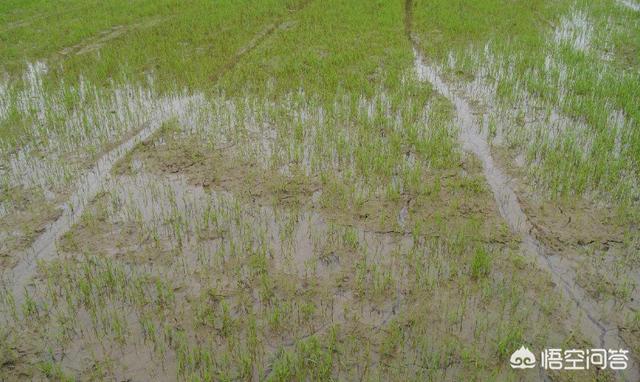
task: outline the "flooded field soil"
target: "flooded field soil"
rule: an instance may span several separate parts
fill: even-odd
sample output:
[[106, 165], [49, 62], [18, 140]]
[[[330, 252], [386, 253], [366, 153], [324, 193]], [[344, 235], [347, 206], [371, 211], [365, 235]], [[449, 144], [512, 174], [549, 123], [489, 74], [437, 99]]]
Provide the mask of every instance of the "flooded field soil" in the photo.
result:
[[[445, 2], [441, 0], [359, 1], [282, 1], [175, 4], [164, 1], [134, 4], [118, 0], [93, 7], [77, 4], [61, 15], [45, 4], [0, 6], [0, 39], [11, 42], [0, 50], [8, 59], [0, 68], [0, 115], [0, 380], [257, 381], [354, 380], [639, 381], [640, 288], [637, 137], [636, 41], [629, 36], [640, 24], [633, 1], [613, 1], [607, 5], [566, 1], [503, 4], [487, 0]], [[546, 367], [513, 368], [512, 355], [530, 349], [536, 357], [545, 349], [599, 349], [628, 351], [624, 371], [605, 366], [570, 370]], [[33, 38], [38, 20], [51, 20], [37, 29], [42, 38]]]
[[[538, 238], [542, 233], [531, 223], [511, 185], [511, 181], [504, 172], [495, 163], [488, 140], [487, 133], [477, 121], [483, 117], [477, 117], [466, 100], [455, 93], [440, 75], [437, 68], [428, 65], [420, 52], [420, 46], [416, 39], [412, 27], [413, 13], [413, 1], [406, 0], [405, 31], [413, 46], [415, 58], [415, 68], [419, 80], [429, 82], [440, 93], [451, 101], [455, 108], [461, 146], [480, 159], [485, 177], [490, 187], [501, 215], [514, 233], [522, 238], [522, 253], [533, 257], [538, 265], [550, 273], [555, 284], [573, 304], [572, 316], [581, 318], [582, 333], [601, 348], [628, 348], [632, 346], [621, 333], [618, 326], [602, 314], [602, 306], [577, 280], [580, 264], [570, 259], [560, 256], [545, 246]], [[577, 36], [570, 36], [574, 29], [586, 29], [571, 24], [585, 24], [584, 16], [578, 14], [561, 30], [556, 32], [556, 40], [571, 39], [578, 50], [584, 49], [588, 42], [588, 37], [584, 34]], [[628, 381], [640, 378], [640, 370], [635, 362], [621, 377]]]

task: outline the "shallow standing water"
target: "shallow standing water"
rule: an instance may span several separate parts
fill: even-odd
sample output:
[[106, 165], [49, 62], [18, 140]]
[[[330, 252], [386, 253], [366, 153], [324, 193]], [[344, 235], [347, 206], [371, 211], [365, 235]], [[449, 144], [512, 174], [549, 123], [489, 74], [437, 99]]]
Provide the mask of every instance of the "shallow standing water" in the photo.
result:
[[[191, 97], [178, 97], [169, 101], [169, 105], [163, 105], [167, 108], [158, 110], [158, 117], [147, 122], [140, 132], [103, 156], [93, 168], [81, 178], [75, 190], [67, 202], [61, 206], [62, 212], [61, 216], [47, 227], [31, 246], [23, 253], [19, 263], [14, 268], [3, 275], [6, 288], [12, 290], [16, 304], [20, 305], [23, 301], [28, 283], [36, 273], [38, 261], [52, 259], [56, 254], [55, 242], [77, 222], [85, 208], [102, 188], [106, 181], [113, 166], [139, 143], [151, 136], [166, 120], [185, 108]], [[219, 73], [217, 78], [227, 71], [233, 68], [242, 57], [257, 47], [270, 35], [280, 28], [286, 27], [287, 21], [282, 21], [276, 26], [269, 26], [266, 30], [261, 32], [235, 55], [233, 60]], [[306, 6], [308, 2], [304, 2], [302, 8]]]
[[[300, 340], [313, 335], [325, 334], [334, 325], [357, 321], [378, 332], [403, 308], [406, 295], [402, 286], [404, 266], [398, 263], [414, 245], [412, 236], [372, 232], [356, 227], [334, 225], [313, 209], [303, 205], [299, 209], [281, 208], [241, 201], [228, 192], [191, 185], [182, 175], [155, 175], [146, 173], [141, 164], [134, 174], [109, 177], [103, 184], [105, 192], [87, 206], [85, 214], [96, 216], [96, 211], [101, 211], [99, 235], [90, 229], [84, 233], [82, 224], [71, 228], [73, 236], [89, 246], [64, 253], [76, 259], [80, 253], [99, 253], [102, 258], [119, 258], [134, 275], [139, 271], [168, 281], [173, 287], [178, 301], [192, 307], [198, 304], [198, 296], [206, 295], [213, 285], [217, 285], [233, 316], [247, 313], [238, 308], [248, 301], [238, 299], [236, 292], [243, 287], [237, 282], [243, 278], [236, 272], [246, 268], [238, 265], [257, 254], [263, 254], [266, 268], [271, 276], [310, 281], [321, 294], [327, 287], [328, 295], [319, 297], [319, 312], [324, 318], [304, 327], [301, 333], [265, 338], [265, 348], [270, 356], [275, 356], [281, 347], [292, 347]], [[394, 283], [385, 300], [365, 300], [350, 288], [334, 284], [335, 280], [353, 268], [356, 260], [362, 264], [371, 264], [393, 275]], [[120, 362], [136, 368], [134, 375], [143, 375], [151, 369], [157, 371], [164, 361], [170, 370], [176, 369], [174, 359], [154, 359], [152, 350], [147, 355], [143, 334], [130, 337], [126, 353], [116, 347], [110, 349]], [[80, 370], [84, 366], [83, 357], [96, 341], [89, 335], [77, 337], [69, 349], [71, 355], [63, 358], [64, 365]], [[249, 303], [258, 314], [265, 314], [272, 301], [252, 291]], [[140, 239], [139, 232], [156, 232], [157, 244]], [[93, 333], [91, 320], [81, 320], [84, 332]], [[157, 254], [169, 251], [171, 256], [146, 257], [145, 248]], [[354, 252], [344, 251], [346, 233], [350, 234], [349, 248]], [[132, 311], [127, 318], [136, 329], [136, 316]], [[145, 227], [127, 232], [130, 226]], [[175, 222], [182, 222], [177, 230], [177, 240]], [[126, 373], [118, 376], [124, 378], [132, 376]], [[124, 239], [121, 245], [114, 238]], [[351, 256], [355, 252], [362, 256]]]
[[[586, 291], [577, 284], [575, 270], [568, 261], [549, 251], [533, 234], [533, 227], [523, 210], [518, 198], [510, 184], [510, 180], [494, 161], [486, 138], [476, 125], [472, 109], [466, 101], [455, 93], [439, 74], [436, 68], [427, 64], [421, 54], [412, 30], [412, 0], [406, 0], [405, 31], [413, 46], [414, 66], [419, 81], [427, 81], [441, 94], [454, 105], [456, 113], [456, 121], [459, 128], [459, 139], [464, 150], [476, 156], [481, 162], [486, 180], [489, 185], [501, 215], [513, 232], [522, 237], [522, 251], [529, 257], [533, 258], [540, 267], [550, 273], [552, 279], [571, 303], [570, 311], [573, 319], [577, 319], [582, 332], [595, 346], [608, 349], [628, 349], [629, 347], [620, 335], [618, 328], [603, 318], [598, 304], [587, 295]], [[634, 361], [630, 359], [628, 369], [620, 373], [619, 378], [630, 381], [640, 380], [640, 371]]]
[[[36, 273], [38, 262], [49, 260], [56, 256], [56, 241], [76, 223], [82, 214], [85, 208], [101, 189], [111, 170], [117, 161], [123, 157], [139, 143], [151, 136], [162, 124], [168, 118], [174, 114], [170, 111], [160, 110], [158, 117], [147, 122], [138, 133], [115, 148], [100, 158], [95, 166], [79, 180], [73, 193], [66, 203], [61, 206], [62, 212], [59, 218], [49, 225], [30, 247], [23, 253], [19, 263], [10, 271], [5, 282], [8, 288], [12, 290], [15, 301], [18, 306], [23, 302], [28, 284]], [[176, 111], [184, 108], [189, 98], [178, 99], [173, 105]]]
[[620, 0], [620, 3], [625, 6], [635, 11], [640, 11], [640, 4], [636, 2], [633, 0]]

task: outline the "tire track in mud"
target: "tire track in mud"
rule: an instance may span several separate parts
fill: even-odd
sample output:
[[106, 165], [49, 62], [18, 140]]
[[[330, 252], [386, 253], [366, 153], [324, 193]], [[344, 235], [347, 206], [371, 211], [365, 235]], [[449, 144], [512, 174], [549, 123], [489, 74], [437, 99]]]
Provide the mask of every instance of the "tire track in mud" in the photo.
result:
[[63, 57], [68, 57], [72, 55], [81, 55], [99, 50], [106, 44], [111, 41], [122, 37], [131, 32], [148, 28], [151, 28], [169, 20], [170, 17], [154, 17], [139, 22], [126, 25], [115, 25], [92, 36], [81, 41], [74, 45], [66, 47], [57, 53]]
[[[163, 122], [173, 117], [175, 113], [171, 113], [155, 121], [147, 121], [138, 133], [101, 157], [93, 168], [81, 177], [77, 184], [76, 189], [68, 200], [61, 206], [62, 214], [42, 232], [28, 249], [22, 252], [19, 263], [10, 270], [6, 270], [2, 277], [3, 286], [7, 293], [12, 293], [13, 300], [18, 308], [23, 302], [29, 283], [36, 273], [39, 262], [51, 260], [57, 256], [56, 243], [79, 219], [91, 200], [96, 196], [108, 179], [110, 172], [114, 165], [137, 145], [150, 137], [161, 127]], [[247, 45], [238, 51], [229, 65], [221, 69], [216, 81], [239, 62], [242, 57], [256, 48], [278, 29], [285, 25], [287, 21], [280, 22], [263, 30]], [[177, 100], [181, 107], [185, 107], [191, 97], [184, 97]], [[294, 11], [302, 10], [311, 0], [307, 0]]]
[[[630, 349], [625, 340], [621, 337], [617, 326], [608, 322], [600, 312], [599, 304], [588, 296], [585, 290], [576, 284], [576, 271], [567, 260], [549, 250], [536, 238], [535, 228], [524, 212], [518, 198], [510, 184], [510, 180], [494, 160], [487, 140], [477, 127], [472, 108], [463, 98], [457, 95], [439, 74], [437, 68], [426, 63], [420, 51], [418, 41], [413, 33], [413, 0], [405, 0], [405, 32], [412, 46], [414, 57], [414, 66], [419, 81], [428, 82], [443, 96], [449, 100], [455, 107], [457, 124], [459, 128], [459, 140], [462, 145], [463, 150], [474, 155], [481, 161], [485, 178], [492, 192], [501, 216], [508, 224], [512, 232], [521, 236], [523, 252], [535, 260], [539, 267], [550, 273], [553, 281], [571, 303], [570, 312], [573, 318], [578, 318], [582, 333], [600, 348], [613, 349]], [[640, 372], [634, 358], [630, 356], [628, 369], [618, 374], [618, 378], [630, 381], [640, 381]]]
[[151, 136], [162, 124], [167, 119], [163, 119], [147, 122], [138, 133], [100, 158], [94, 167], [81, 177], [77, 183], [76, 188], [69, 199], [61, 207], [62, 213], [58, 219], [51, 223], [27, 250], [23, 252], [20, 261], [11, 271], [13, 277], [3, 281], [7, 290], [12, 290], [15, 304], [19, 307], [24, 300], [28, 285], [37, 271], [38, 262], [52, 260], [57, 255], [56, 243], [79, 219], [91, 200], [97, 195], [108, 178], [110, 172], [114, 165], [137, 145]]
[[[256, 34], [252, 40], [244, 46], [240, 48], [236, 54], [217, 72], [210, 76], [210, 80], [217, 83], [223, 75], [235, 68], [242, 58], [253, 51], [278, 30], [284, 29], [284, 28], [290, 20], [286, 19], [281, 19], [277, 22], [268, 26]], [[305, 0], [299, 5], [290, 12], [296, 13], [305, 9], [312, 0]]]

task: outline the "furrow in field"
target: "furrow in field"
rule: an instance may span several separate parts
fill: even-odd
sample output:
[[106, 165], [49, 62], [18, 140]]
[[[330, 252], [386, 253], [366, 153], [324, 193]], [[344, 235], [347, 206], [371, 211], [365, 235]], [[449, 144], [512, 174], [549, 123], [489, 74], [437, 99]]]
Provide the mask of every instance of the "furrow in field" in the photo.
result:
[[[456, 94], [440, 75], [437, 68], [426, 63], [421, 53], [416, 39], [412, 32], [412, 0], [405, 0], [405, 31], [412, 45], [415, 59], [414, 65], [419, 81], [427, 81], [454, 105], [455, 109], [460, 141], [464, 150], [476, 156], [481, 162], [486, 180], [492, 192], [501, 216], [507, 223], [512, 231], [522, 237], [522, 249], [525, 254], [533, 258], [540, 267], [550, 273], [552, 279], [571, 303], [572, 318], [578, 319], [583, 333], [597, 346], [608, 349], [624, 349], [628, 347], [619, 332], [618, 327], [608, 322], [601, 314], [598, 304], [576, 282], [575, 268], [565, 259], [547, 249], [535, 236], [535, 229], [526, 215], [510, 183], [511, 181], [493, 158], [487, 139], [478, 127], [471, 107], [467, 101]], [[631, 362], [628, 368], [620, 378], [635, 381], [640, 378], [640, 373], [635, 362]]]
[[68, 56], [72, 54], [81, 55], [99, 50], [102, 46], [109, 42], [137, 29], [151, 28], [167, 20], [166, 18], [151, 18], [151, 19], [129, 25], [117, 25], [101, 32], [97, 35], [82, 41], [75, 45], [66, 47], [59, 52], [62, 56]]
[[[139, 143], [145, 140], [157, 131], [165, 121], [187, 110], [190, 102], [199, 96], [182, 96], [168, 99], [168, 103], [163, 107], [159, 109], [157, 115], [149, 120], [146, 124], [137, 134], [103, 156], [89, 172], [82, 176], [75, 190], [67, 202], [62, 205], [62, 214], [39, 235], [30, 248], [24, 252], [20, 261], [9, 273], [8, 278], [5, 282], [8, 289], [12, 290], [15, 303], [19, 306], [24, 300], [28, 285], [36, 272], [38, 262], [52, 259], [57, 255], [55, 242], [77, 222], [85, 208], [102, 188], [108, 179], [113, 166]], [[235, 62], [254, 49], [275, 31], [277, 27], [269, 27], [266, 32], [261, 32], [235, 55]], [[235, 65], [224, 67], [219, 76], [232, 69]], [[285, 23], [281, 22], [278, 27]]]
[[78, 221], [85, 208], [101, 189], [115, 163], [124, 156], [139, 143], [151, 136], [165, 121], [181, 111], [186, 109], [192, 97], [179, 97], [174, 99], [170, 99], [166, 108], [161, 108], [151, 120], [134, 136], [100, 158], [95, 166], [78, 181], [76, 188], [67, 202], [62, 205], [62, 212], [59, 218], [49, 225], [44, 231], [24, 253], [20, 261], [11, 271], [12, 275], [7, 281], [12, 290], [15, 302], [19, 305], [23, 302], [28, 284], [36, 271], [38, 262], [49, 260], [55, 257], [56, 253], [55, 243], [70, 227]]
[[[241, 60], [245, 56], [255, 49], [270, 36], [278, 30], [285, 29], [290, 20], [280, 20], [279, 22], [267, 26], [262, 30], [256, 34], [256, 36], [244, 46], [240, 48], [236, 54], [224, 65], [222, 69], [215, 73], [209, 78], [213, 81], [216, 82], [226, 73], [233, 69]], [[307, 0], [300, 4], [301, 5], [292, 11], [298, 12], [304, 9], [310, 2], [310, 0]]]

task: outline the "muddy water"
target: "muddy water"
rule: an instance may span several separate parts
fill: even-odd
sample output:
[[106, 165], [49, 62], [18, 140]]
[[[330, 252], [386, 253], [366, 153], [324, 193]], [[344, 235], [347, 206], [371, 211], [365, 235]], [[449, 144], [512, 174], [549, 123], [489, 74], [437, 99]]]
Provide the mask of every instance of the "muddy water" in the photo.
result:
[[[328, 320], [320, 331], [329, 327], [328, 323], [344, 323], [356, 320], [372, 328], [381, 329], [399, 311], [405, 297], [401, 290], [404, 268], [398, 262], [401, 256], [395, 256], [409, 251], [414, 245], [412, 236], [373, 232], [356, 227], [334, 226], [313, 209], [313, 203], [298, 210], [279, 209], [271, 206], [247, 204], [242, 203], [231, 194], [223, 191], [206, 191], [201, 187], [189, 185], [184, 178], [177, 176], [159, 178], [142, 173], [129, 177], [118, 177], [111, 188], [116, 198], [122, 202], [122, 211], [138, 209], [146, 225], [161, 227], [169, 216], [181, 216], [187, 224], [182, 250], [185, 267], [176, 273], [177, 267], [170, 267], [169, 273], [164, 275], [185, 286], [183, 291], [196, 296], [206, 281], [189, 275], [197, 275], [204, 269], [211, 269], [209, 254], [223, 253], [230, 258], [234, 257], [232, 248], [241, 248], [248, 245], [259, 251], [259, 247], [267, 248], [270, 271], [282, 273], [294, 278], [307, 279], [329, 285], [346, 270], [352, 269], [355, 259], [388, 271], [398, 283], [389, 298], [375, 304], [355, 295], [352, 290], [330, 287], [330, 306], [326, 306]], [[210, 211], [217, 217], [216, 224], [223, 229], [221, 235], [210, 240], [188, 233], [202, 231], [203, 211]], [[229, 278], [228, 284], [237, 283], [236, 275], [230, 275], [223, 268], [214, 277]], [[352, 233], [353, 242], [345, 247], [344, 236], [348, 232]], [[125, 222], [128, 218], [120, 213], [114, 215], [117, 221]], [[256, 309], [263, 309], [258, 298], [254, 303]], [[162, 235], [170, 240], [171, 234], [165, 231]], [[359, 257], [347, 253], [352, 249]], [[297, 342], [291, 339], [288, 346]]]
[[[18, 305], [22, 303], [29, 282], [35, 274], [38, 262], [53, 259], [56, 255], [56, 241], [78, 220], [88, 203], [100, 191], [114, 164], [126, 154], [137, 144], [148, 138], [161, 126], [164, 121], [174, 115], [171, 111], [161, 110], [156, 117], [147, 122], [138, 133], [99, 159], [96, 165], [78, 181], [76, 188], [68, 201], [61, 206], [62, 212], [59, 218], [49, 225], [35, 241], [31, 247], [25, 251], [21, 260], [10, 272], [9, 279], [4, 281], [12, 289], [15, 300]], [[178, 110], [184, 109], [189, 99], [185, 98], [176, 100], [173, 106]]]
[[577, 51], [585, 52], [589, 49], [593, 31], [593, 26], [585, 13], [580, 11], [575, 11], [568, 17], [563, 17], [560, 23], [560, 26], [556, 28], [554, 35], [554, 42], [559, 45], [563, 44], [567, 44]]
[[[472, 109], [465, 99], [457, 95], [442, 78], [435, 67], [427, 64], [421, 54], [416, 40], [412, 33], [412, 0], [407, 0], [405, 26], [407, 35], [413, 45], [414, 65], [418, 80], [428, 82], [454, 105], [456, 112], [457, 125], [459, 129], [459, 139], [464, 150], [476, 156], [482, 163], [484, 174], [496, 201], [500, 213], [513, 232], [522, 236], [522, 251], [534, 259], [539, 266], [551, 274], [552, 279], [572, 305], [570, 310], [573, 320], [577, 321], [583, 334], [589, 338], [595, 346], [608, 349], [630, 349], [622, 338], [617, 327], [606, 320], [598, 303], [590, 298], [584, 289], [577, 285], [575, 269], [567, 260], [550, 252], [534, 236], [533, 227], [524, 212], [507, 176], [494, 161], [486, 137], [477, 124]], [[618, 376], [622, 379], [634, 381], [640, 380], [640, 372], [635, 362], [630, 362], [629, 368]]]
[[[229, 304], [232, 317], [242, 315], [244, 302], [234, 297], [245, 261], [254, 253], [266, 248], [265, 261], [270, 276], [313, 281], [321, 294], [319, 314], [307, 327], [281, 334], [265, 336], [266, 358], [273, 358], [284, 347], [292, 347], [300, 340], [313, 335], [322, 335], [334, 324], [358, 323], [373, 331], [378, 331], [401, 310], [405, 297], [402, 286], [405, 279], [402, 273], [405, 268], [399, 264], [403, 256], [414, 245], [411, 236], [375, 233], [357, 228], [334, 226], [313, 210], [314, 204], [294, 210], [242, 202], [229, 192], [208, 190], [191, 184], [181, 175], [156, 176], [146, 173], [141, 164], [135, 174], [108, 178], [103, 187], [108, 192], [86, 209], [88, 214], [93, 207], [105, 213], [99, 233], [106, 238], [118, 236], [108, 227], [128, 227], [134, 223], [156, 232], [161, 244], [153, 252], [159, 252], [165, 247], [180, 248], [165, 260], [145, 260], [137, 265], [131, 256], [124, 261], [135, 275], [140, 268], [145, 273], [159, 276], [174, 286], [179, 304], [198, 304], [197, 297], [213, 285], [217, 285]], [[138, 329], [136, 313], [128, 312], [127, 319], [134, 331], [123, 350], [117, 346], [96, 349], [97, 339], [93, 338], [92, 321], [80, 319], [82, 331], [90, 334], [74, 338], [61, 364], [78, 371], [87, 369], [86, 354], [93, 352], [101, 356], [107, 352], [127, 369], [118, 378], [125, 379], [148, 373], [162, 363], [169, 370], [177, 370], [177, 364], [171, 349], [166, 359], [155, 358]], [[394, 282], [383, 301], [363, 298], [348, 286], [335, 285], [334, 281], [352, 270], [355, 260], [373, 264], [393, 274]], [[114, 240], [94, 238], [98, 252], [108, 256], [127, 256]], [[269, 303], [257, 293], [253, 293], [249, 305], [260, 315], [268, 310]], [[144, 243], [133, 233], [132, 257], [144, 251]], [[181, 241], [176, 240], [173, 222], [183, 222], [179, 229]], [[352, 233], [352, 242], [345, 248], [343, 241], [345, 232]], [[74, 232], [75, 237], [85, 240], [81, 229]], [[181, 317], [188, 328], [190, 317]], [[359, 255], [353, 257], [349, 248]]]
[[[87, 174], [83, 176], [71, 197], [61, 208], [63, 212], [59, 218], [49, 226], [45, 230], [25, 253], [20, 262], [10, 273], [9, 280], [4, 280], [5, 285], [12, 290], [16, 303], [20, 304], [23, 300], [27, 285], [35, 273], [38, 261], [52, 259], [56, 254], [55, 242], [78, 220], [87, 204], [102, 189], [104, 181], [108, 178], [109, 173], [114, 164], [133, 148], [137, 144], [150, 136], [161, 126], [162, 122], [175, 115], [165, 110], [159, 110], [162, 117], [152, 118], [140, 132], [101, 158], [96, 165]], [[232, 69], [242, 57], [255, 48], [278, 28], [286, 28], [287, 22], [281, 22], [278, 27], [272, 26], [268, 27], [265, 32], [260, 33], [245, 47], [236, 54], [231, 64], [223, 68], [223, 72]], [[176, 109], [184, 109], [189, 97], [182, 99], [172, 100]], [[44, 100], [44, 95], [40, 94], [39, 100]], [[308, 2], [304, 2], [301, 7], [305, 7]], [[33, 75], [36, 81], [41, 78]], [[40, 71], [47, 70], [45, 65]], [[44, 110], [43, 106], [37, 110]]]
[[[185, 255], [186, 273], [195, 273], [203, 267], [210, 266], [210, 258], [202, 258], [202, 249], [207, 254], [219, 253], [232, 254], [231, 248], [239, 248], [246, 245], [255, 246], [254, 250], [267, 249], [270, 264], [278, 271], [304, 278], [310, 276], [321, 279], [332, 277], [352, 260], [353, 256], [341, 257], [342, 253], [350, 249], [362, 253], [366, 261], [389, 269], [393, 268], [394, 253], [407, 252], [413, 245], [412, 236], [373, 232], [358, 228], [332, 225], [309, 205], [296, 210], [277, 209], [272, 206], [245, 204], [228, 192], [208, 190], [201, 187], [189, 185], [185, 178], [178, 175], [158, 177], [142, 172], [135, 175], [118, 177], [109, 181], [105, 188], [110, 191], [112, 202], [107, 205], [118, 205], [117, 209], [109, 210], [110, 219], [114, 225], [125, 225], [136, 219], [140, 219], [145, 227], [155, 230], [169, 245], [175, 245], [173, 227], [167, 226], [167, 222], [173, 220], [184, 222], [180, 229], [182, 239], [181, 252]], [[352, 247], [345, 248], [343, 242], [346, 234], [352, 234]], [[186, 280], [191, 288], [199, 289], [198, 281]], [[183, 279], [185, 273], [181, 271], [175, 278]], [[214, 216], [215, 223], [207, 221]]]

